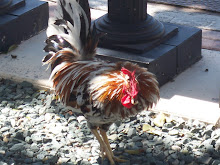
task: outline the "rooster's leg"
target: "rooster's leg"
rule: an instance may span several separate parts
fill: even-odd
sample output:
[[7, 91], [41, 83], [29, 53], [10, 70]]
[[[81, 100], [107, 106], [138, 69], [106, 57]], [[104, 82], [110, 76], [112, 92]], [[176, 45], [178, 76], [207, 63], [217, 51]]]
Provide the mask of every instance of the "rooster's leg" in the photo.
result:
[[111, 156], [115, 161], [120, 162], [125, 162], [128, 160], [121, 159], [115, 156], [114, 155], [110, 146], [108, 138], [105, 130], [101, 129], [100, 128], [100, 133], [104, 141], [104, 142], [106, 145], [111, 154]]
[[100, 144], [101, 151], [102, 153], [102, 157], [103, 155], [103, 150], [105, 152], [111, 164], [111, 165], [115, 165], [112, 155], [111, 151], [112, 153], [112, 151], [108, 149], [108, 147], [105, 143], [102, 138], [99, 134], [97, 130], [98, 129], [91, 129], [91, 131], [97, 139]]

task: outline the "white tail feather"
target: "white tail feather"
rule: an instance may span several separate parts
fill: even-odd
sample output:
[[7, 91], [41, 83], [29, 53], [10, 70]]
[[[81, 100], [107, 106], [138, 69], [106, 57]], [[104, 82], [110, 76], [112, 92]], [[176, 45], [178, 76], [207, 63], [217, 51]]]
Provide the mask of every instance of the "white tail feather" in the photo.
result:
[[[47, 36], [57, 35], [62, 37], [72, 45], [79, 51], [81, 52], [83, 50], [83, 46], [80, 37], [81, 25], [81, 21], [80, 16], [82, 16], [84, 18], [86, 30], [86, 36], [88, 35], [90, 26], [89, 23], [89, 21], [85, 12], [83, 9], [76, 0], [62, 0], [58, 0], [58, 8], [59, 9], [55, 10], [56, 16], [56, 18], [51, 19], [47, 30]], [[70, 21], [65, 20], [67, 24], [61, 26], [54, 24], [56, 20], [62, 20], [64, 17], [63, 13], [63, 9], [66, 10], [69, 15], [74, 22], [74, 25], [72, 25]]]

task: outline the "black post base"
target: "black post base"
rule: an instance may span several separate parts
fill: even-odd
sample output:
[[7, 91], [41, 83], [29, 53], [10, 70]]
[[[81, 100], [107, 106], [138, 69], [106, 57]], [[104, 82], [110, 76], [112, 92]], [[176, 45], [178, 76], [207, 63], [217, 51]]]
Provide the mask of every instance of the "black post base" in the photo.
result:
[[123, 23], [112, 21], [108, 18], [108, 14], [107, 14], [94, 21], [96, 22], [95, 23], [97, 31], [98, 32], [105, 33], [107, 34], [100, 38], [99, 45], [100, 47], [119, 50], [123, 50], [135, 53], [142, 53], [147, 51], [158, 45], [162, 42], [170, 38], [175, 35], [178, 31], [178, 27], [168, 27], [165, 29], [163, 24], [152, 17], [153, 16], [147, 15], [146, 21], [142, 21], [138, 23], [130, 24]]
[[33, 36], [37, 34], [44, 29], [46, 29], [48, 23], [49, 13], [48, 3], [43, 1], [37, 0], [13, 0], [13, 2], [10, 6], [11, 10], [7, 12], [7, 14], [0, 15], [0, 53], [3, 52], [7, 52], [8, 48], [12, 45], [18, 44], [22, 41], [26, 40]]
[[140, 53], [136, 53], [129, 51], [124, 51], [105, 48], [99, 47], [97, 50], [97, 57], [104, 60], [108, 60], [113, 62], [124, 61], [129, 61], [140, 64], [139, 65], [147, 68], [156, 75], [160, 85], [162, 85], [171, 80], [177, 75], [196, 62], [201, 58], [201, 48], [202, 32], [200, 29], [196, 28], [177, 25], [173, 24], [163, 23], [165, 28], [165, 32], [172, 31], [176, 31], [178, 28], [178, 33], [171, 38], [167, 40], [165, 40], [156, 47], [145, 52]]

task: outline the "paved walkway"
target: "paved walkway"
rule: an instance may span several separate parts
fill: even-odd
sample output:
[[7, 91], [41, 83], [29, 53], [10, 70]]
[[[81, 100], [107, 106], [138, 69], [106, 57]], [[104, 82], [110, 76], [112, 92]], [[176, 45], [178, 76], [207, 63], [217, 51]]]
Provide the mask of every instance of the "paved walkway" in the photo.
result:
[[148, 0], [148, 2], [162, 3], [163, 4], [173, 5], [186, 7], [198, 9], [207, 10], [216, 12], [220, 12], [220, 1], [218, 0]]
[[[197, 10], [177, 7], [166, 5], [148, 3], [148, 13], [161, 21], [174, 23], [183, 25], [199, 27], [203, 29], [203, 47], [202, 54], [203, 58], [197, 63], [175, 78], [174, 82], [170, 82], [161, 87], [161, 99], [155, 110], [162, 111], [184, 117], [190, 118], [194, 118], [211, 123], [216, 123], [220, 116], [219, 102], [220, 88], [220, 52], [219, 47], [220, 39], [218, 38], [220, 29], [220, 18], [218, 13], [213, 13]], [[44, 46], [44, 41], [46, 38], [46, 34], [44, 30], [38, 35], [33, 37], [27, 41], [24, 41], [17, 49], [7, 54], [0, 54], [0, 76], [13, 79], [20, 81], [26, 80], [31, 82], [38, 86], [45, 87], [50, 87], [51, 83], [47, 80], [49, 76], [49, 71], [45, 71], [46, 66], [42, 66], [41, 59], [45, 54], [42, 50]], [[107, 5], [105, 0], [90, 0], [92, 8], [91, 13], [93, 20], [106, 13]], [[53, 9], [56, 4], [50, 1], [50, 15], [53, 16]], [[16, 55], [18, 58], [12, 58], [11, 55]]]

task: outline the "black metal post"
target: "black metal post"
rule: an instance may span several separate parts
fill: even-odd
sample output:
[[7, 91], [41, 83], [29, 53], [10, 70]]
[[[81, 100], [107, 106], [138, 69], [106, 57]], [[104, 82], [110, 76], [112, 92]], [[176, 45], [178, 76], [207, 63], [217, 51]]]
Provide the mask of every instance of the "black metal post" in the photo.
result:
[[108, 3], [108, 16], [110, 20], [119, 22], [121, 23], [130, 24], [144, 22], [147, 17], [147, 0], [109, 0]]
[[163, 24], [155, 19], [147, 13], [147, 0], [108, 0], [108, 14], [107, 14], [100, 18], [95, 21], [95, 26], [96, 24], [97, 31], [107, 33], [100, 40], [100, 45], [103, 47], [109, 47], [114, 48], [115, 45], [122, 45], [142, 43], [150, 42], [158, 39], [163, 37], [164, 33], [164, 28]]

